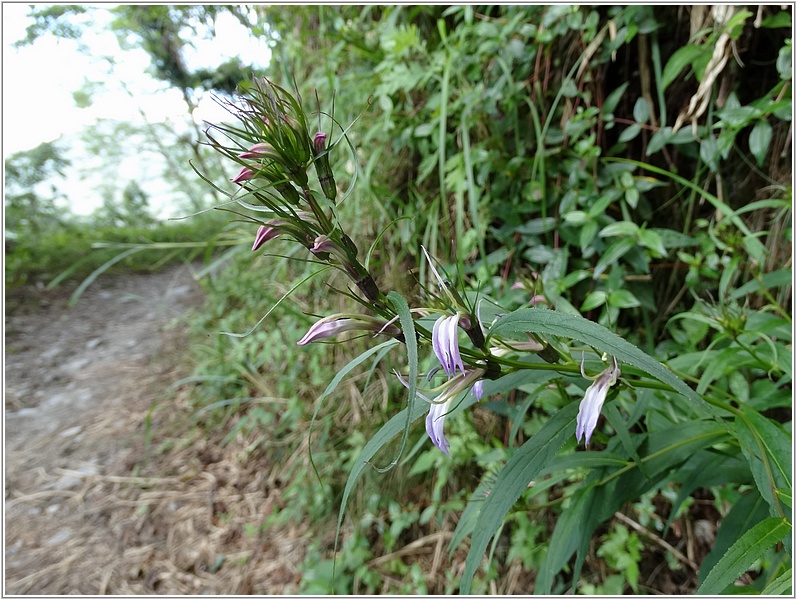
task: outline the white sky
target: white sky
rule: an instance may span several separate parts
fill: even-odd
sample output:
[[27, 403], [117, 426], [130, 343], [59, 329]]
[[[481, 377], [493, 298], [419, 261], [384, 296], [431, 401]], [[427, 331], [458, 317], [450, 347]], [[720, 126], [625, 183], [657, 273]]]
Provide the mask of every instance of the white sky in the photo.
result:
[[[55, 140], [63, 134], [73, 134], [103, 118], [141, 123], [140, 108], [150, 122], [179, 121], [186, 118], [186, 107], [179, 92], [146, 74], [150, 58], [142, 49], [121, 51], [113, 33], [102, 26], [112, 18], [108, 11], [113, 5], [93, 6], [90, 18], [100, 26], [86, 32], [81, 41], [91, 49], [92, 57], [79, 53], [77, 42], [55, 38], [49, 35], [39, 38], [34, 44], [17, 49], [11, 45], [25, 36], [25, 30], [32, 20], [26, 16], [30, 4], [2, 3], [3, 52], [2, 71], [2, 137], [4, 158], [12, 153], [33, 148], [42, 143]], [[248, 31], [231, 15], [221, 14], [216, 23], [216, 36], [211, 40], [196, 40], [197, 51], [187, 52], [185, 57], [188, 68], [199, 66], [212, 67], [232, 56], [240, 56], [243, 63], [263, 67], [269, 63], [271, 53], [264, 40], [253, 40]], [[202, 100], [193, 116], [196, 121], [218, 122], [230, 116], [210, 98]], [[72, 205], [74, 212], [87, 215], [102, 202], [95, 196], [73, 189], [74, 197], [86, 199]], [[81, 109], [76, 106], [72, 93], [81, 89], [86, 82], [94, 82], [95, 88], [90, 108]], [[106, 56], [111, 56], [117, 62], [110, 76]], [[122, 80], [136, 97], [124, 91]], [[77, 186], [78, 182], [70, 182], [70, 187]]]

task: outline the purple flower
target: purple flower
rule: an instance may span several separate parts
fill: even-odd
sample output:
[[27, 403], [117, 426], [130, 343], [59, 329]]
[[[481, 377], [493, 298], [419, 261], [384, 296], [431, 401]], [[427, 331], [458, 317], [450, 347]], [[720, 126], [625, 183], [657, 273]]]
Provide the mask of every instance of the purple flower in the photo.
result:
[[[482, 398], [483, 390], [481, 378], [486, 372], [482, 369], [474, 369], [456, 376], [435, 389], [441, 390], [438, 396], [433, 400], [418, 391], [417, 396], [430, 404], [430, 409], [426, 419], [426, 431], [431, 440], [441, 451], [450, 456], [449, 451], [450, 445], [444, 434], [443, 430], [445, 418], [450, 411], [451, 404], [461, 393], [469, 388], [478, 400]], [[409, 384], [401, 375], [396, 372], [396, 376], [405, 387], [409, 388]]]
[[444, 315], [439, 318], [435, 323], [433, 327], [432, 340], [433, 349], [445, 372], [449, 377], [453, 377], [456, 373], [458, 368], [464, 375], [465, 369], [460, 353], [457, 332], [458, 334], [459, 316], [455, 315], [448, 316]]
[[324, 253], [343, 253], [342, 249], [326, 235], [319, 235], [314, 241], [314, 243], [310, 250], [313, 254]]
[[446, 438], [443, 431], [444, 419], [449, 410], [450, 403], [453, 397], [448, 397], [447, 401], [440, 403], [432, 403], [426, 418], [426, 429], [427, 433], [434, 445], [444, 452], [448, 456], [450, 456], [449, 450], [450, 444]]
[[340, 315], [333, 315], [321, 319], [315, 323], [297, 343], [297, 345], [305, 345], [323, 339], [335, 336], [345, 331], [356, 330], [374, 331], [391, 335], [397, 335], [401, 333], [399, 328], [374, 317], [354, 315], [350, 316]]
[[252, 252], [258, 249], [266, 242], [279, 236], [282, 232], [278, 229], [270, 225], [261, 225], [258, 229], [252, 248]]
[[582, 355], [581, 373], [585, 378], [594, 379], [594, 383], [586, 390], [583, 400], [581, 401], [577, 418], [576, 432], [577, 442], [581, 441], [582, 435], [585, 439], [585, 446], [587, 445], [596, 426], [604, 402], [610, 387], [615, 384], [620, 373], [616, 358], [613, 357], [613, 365], [609, 367], [593, 378], [587, 377], [583, 369], [583, 357]]

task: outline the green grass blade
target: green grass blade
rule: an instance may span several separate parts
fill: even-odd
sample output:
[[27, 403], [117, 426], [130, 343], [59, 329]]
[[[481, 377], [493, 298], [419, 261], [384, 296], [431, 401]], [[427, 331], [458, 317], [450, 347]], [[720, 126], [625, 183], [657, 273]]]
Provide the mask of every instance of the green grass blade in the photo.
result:
[[147, 249], [146, 245], [129, 249], [119, 254], [99, 267], [88, 276], [73, 293], [69, 299], [68, 306], [72, 308], [85, 291], [98, 277], [112, 266], [131, 255], [141, 251]]
[[297, 289], [302, 285], [315, 276], [334, 267], [330, 266], [326, 266], [310, 274], [303, 278], [294, 285], [268, 310], [254, 326], [245, 332], [241, 333], [225, 332], [218, 332], [222, 335], [239, 338], [245, 337], [252, 333], [277, 307]]

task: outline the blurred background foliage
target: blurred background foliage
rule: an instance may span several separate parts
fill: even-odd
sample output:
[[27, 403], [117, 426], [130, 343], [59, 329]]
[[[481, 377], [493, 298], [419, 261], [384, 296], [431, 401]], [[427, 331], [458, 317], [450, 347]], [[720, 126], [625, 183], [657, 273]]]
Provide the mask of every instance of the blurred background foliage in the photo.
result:
[[[420, 245], [509, 310], [533, 303], [595, 319], [683, 374], [702, 391], [713, 388], [762, 413], [781, 430], [791, 428], [792, 94], [791, 11], [774, 5], [616, 6], [191, 6], [113, 7], [114, 27], [123, 46], [141, 46], [152, 56], [152, 74], [182, 91], [189, 112], [204, 92], [227, 96], [254, 74], [251, 67], [232, 60], [215, 69], [187, 70], [181, 55], [197, 32], [211, 32], [219, 11], [230, 11], [256, 35], [272, 39], [272, 64], [262, 74], [299, 93], [320, 129], [337, 133], [359, 118], [347, 134], [356, 153], [338, 149], [332, 158], [338, 186], [354, 189], [339, 210], [362, 252], [382, 233], [370, 266], [381, 288], [415, 298], [424, 279]], [[403, 397], [390, 378], [391, 362], [357, 372], [320, 408], [308, 437], [316, 399], [343, 365], [369, 347], [370, 339], [295, 349], [312, 318], [347, 308], [328, 286], [341, 286], [340, 279], [313, 280], [275, 308], [281, 297], [310, 272], [296, 249], [276, 239], [262, 257], [247, 251], [254, 233], [216, 214], [165, 226], [147, 213], [147, 196], [133, 179], [105, 192], [103, 209], [89, 221], [70, 219], [57, 207], [55, 192], [34, 186], [72, 166], [53, 143], [6, 158], [6, 285], [54, 279], [84, 255], [92, 241], [116, 244], [163, 241], [155, 256], [141, 251], [119, 264], [160, 267], [167, 245], [175, 260], [200, 256], [186, 242], [224, 241], [203, 256], [207, 304], [191, 318], [195, 427], [224, 447], [235, 439], [246, 449], [236, 460], [267, 463], [281, 475], [284, 501], [258, 528], [301, 522], [319, 536], [303, 558], [298, 591], [306, 593], [453, 593], [458, 587], [468, 540], [455, 525], [472, 517], [500, 465], [557, 410], [584, 391], [563, 386], [527, 385], [484, 401], [476, 409], [448, 421], [451, 460], [426, 444], [420, 427], [412, 432], [417, 446], [395, 471], [383, 476], [367, 471], [349, 507], [333, 579], [334, 522], [346, 477], [356, 457], [377, 428], [402, 408]], [[734, 540], [718, 524], [752, 496], [750, 478], [734, 478], [731, 465], [710, 481], [685, 483], [687, 456], [595, 530], [576, 590], [581, 593], [691, 593]], [[530, 487], [510, 513], [491, 549], [492, 560], [475, 577], [471, 593], [530, 593], [548, 552], [553, 528], [590, 469], [583, 466], [551, 473]], [[172, 165], [163, 176], [193, 200], [189, 213], [222, 202], [188, 169], [187, 160], [221, 185], [237, 170], [207, 153], [199, 127], [164, 144], [166, 131], [145, 132]], [[29, 40], [45, 34], [81, 38], [74, 17], [88, 8], [38, 8]], [[782, 551], [771, 551], [744, 576], [745, 592], [761, 592], [787, 570]], [[569, 589], [572, 560], [567, 556], [551, 587], [558, 594]], [[116, 245], [69, 274], [84, 277], [122, 247]], [[638, 416], [650, 399], [642, 393], [620, 409]], [[246, 332], [269, 310], [265, 322], [243, 338], [207, 332]], [[307, 458], [310, 443], [319, 478]]]

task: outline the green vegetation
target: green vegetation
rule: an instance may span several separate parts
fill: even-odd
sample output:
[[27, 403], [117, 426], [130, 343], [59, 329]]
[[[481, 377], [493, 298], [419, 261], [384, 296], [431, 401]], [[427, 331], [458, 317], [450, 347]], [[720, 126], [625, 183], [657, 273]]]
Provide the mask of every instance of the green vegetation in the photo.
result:
[[[435, 282], [422, 258], [422, 244], [466, 297], [491, 299], [482, 316], [489, 335], [544, 340], [554, 351], [554, 365], [529, 352], [515, 371], [485, 383], [483, 400], [467, 394], [446, 418], [450, 458], [430, 443], [421, 425], [404, 426], [429, 411], [422, 402], [412, 408], [392, 369], [425, 373], [437, 364], [427, 345], [420, 344], [420, 358], [362, 334], [343, 343], [295, 346], [317, 317], [356, 310], [355, 289], [340, 271], [321, 271], [308, 249], [282, 238], [267, 242], [263, 256], [249, 251], [260, 215], [256, 212], [223, 239], [244, 242], [211, 259], [225, 266], [205, 282], [208, 303], [192, 320], [194, 427], [225, 432], [224, 441], [243, 440], [252, 459], [267, 455], [269, 468], [286, 469], [285, 502], [257, 527], [300, 522], [319, 534], [303, 560], [300, 593], [468, 593], [791, 593], [792, 353], [791, 293], [791, 14], [776, 7], [554, 6], [257, 7], [261, 32], [275, 39], [271, 81], [300, 94], [309, 118], [344, 139], [328, 153], [339, 192], [335, 214], [382, 291], [395, 290], [415, 308]], [[64, 236], [19, 236], [7, 260], [6, 283], [56, 275], [74, 261], [58, 262], [72, 234], [84, 253], [92, 236], [50, 221]], [[595, 376], [606, 368], [604, 351], [621, 361], [620, 382], [610, 390], [588, 449], [575, 441], [576, 413], [589, 383], [580, 373]], [[208, 240], [209, 232], [170, 229], [168, 235], [116, 228], [113, 242]], [[228, 159], [225, 172], [196, 169], [226, 192], [241, 165]], [[19, 197], [42, 221], [53, 218], [47, 204]], [[403, 432], [408, 441], [395, 469], [379, 473], [398, 454]]]

